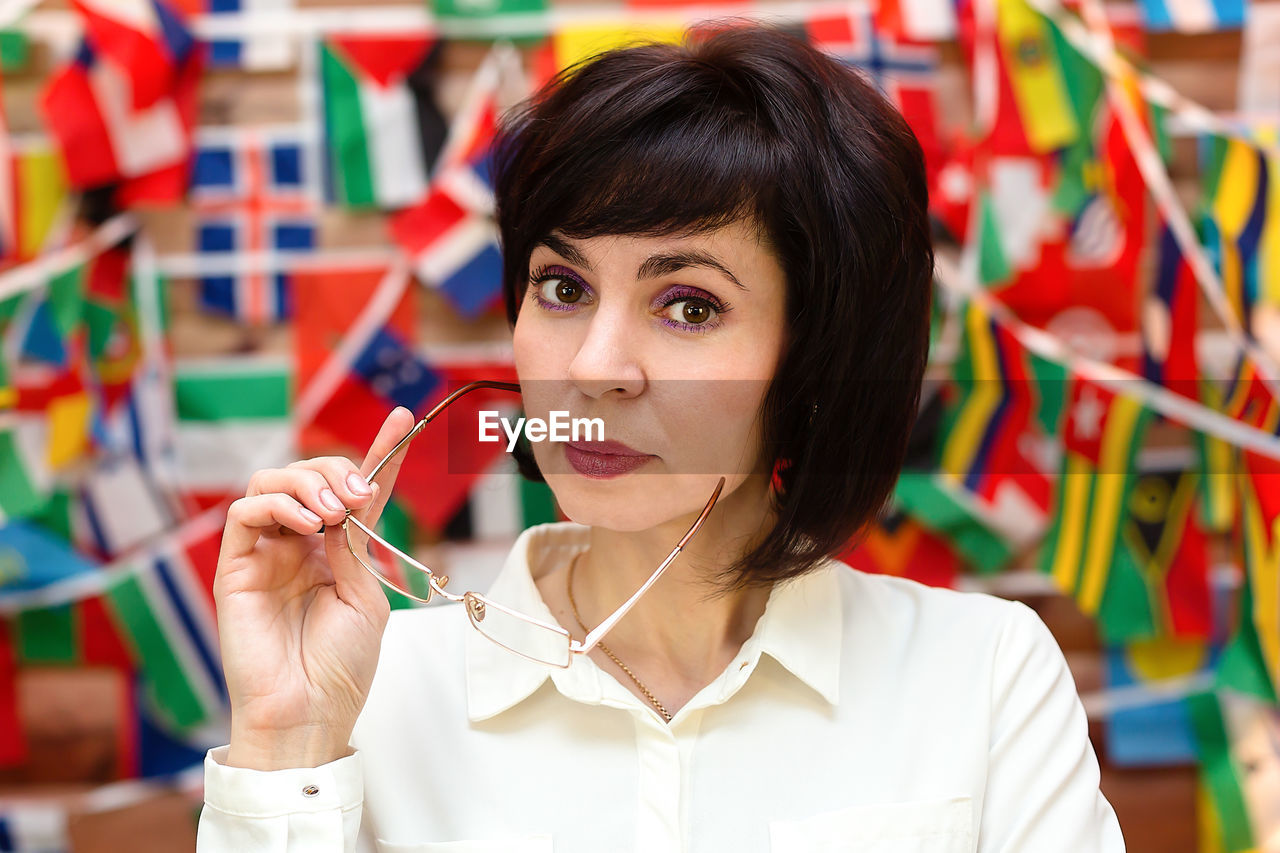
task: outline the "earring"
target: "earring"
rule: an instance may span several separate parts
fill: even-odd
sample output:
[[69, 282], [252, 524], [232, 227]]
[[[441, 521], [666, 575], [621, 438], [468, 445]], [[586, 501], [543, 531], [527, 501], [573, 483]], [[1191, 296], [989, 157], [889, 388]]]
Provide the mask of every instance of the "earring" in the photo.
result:
[[818, 403], [814, 402], [812, 406], [810, 414], [808, 420], [808, 424], [812, 426], [814, 418], [818, 410]]

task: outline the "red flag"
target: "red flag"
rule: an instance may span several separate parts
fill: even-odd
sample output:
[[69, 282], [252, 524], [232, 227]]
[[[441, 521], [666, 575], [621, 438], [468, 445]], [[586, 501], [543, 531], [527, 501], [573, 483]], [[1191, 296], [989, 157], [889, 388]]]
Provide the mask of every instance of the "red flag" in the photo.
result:
[[954, 588], [960, 567], [960, 558], [945, 539], [924, 528], [915, 520], [897, 511], [888, 517], [877, 521], [861, 544], [843, 553], [839, 559], [858, 570], [907, 578], [932, 586]]
[[23, 763], [27, 756], [26, 744], [18, 712], [17, 689], [16, 679], [17, 671], [16, 662], [7, 621], [0, 618], [0, 767], [17, 765]]
[[73, 6], [82, 18], [89, 38], [95, 47], [125, 72], [131, 84], [131, 107], [136, 110], [147, 109], [168, 95], [173, 88], [181, 66], [195, 46], [181, 13], [163, 0], [73, 0]]

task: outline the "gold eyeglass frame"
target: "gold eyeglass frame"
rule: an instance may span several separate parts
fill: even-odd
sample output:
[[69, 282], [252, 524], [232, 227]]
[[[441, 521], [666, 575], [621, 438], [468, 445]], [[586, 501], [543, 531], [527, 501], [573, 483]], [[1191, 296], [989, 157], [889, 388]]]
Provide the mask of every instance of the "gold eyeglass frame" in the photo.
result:
[[[445, 590], [448, 576], [437, 576], [432, 570], [387, 541], [348, 510], [342, 525], [349, 552], [364, 568], [386, 587], [412, 600], [427, 604], [435, 594], [455, 603], [463, 603], [472, 626], [489, 640], [513, 653], [532, 661], [566, 669], [571, 665], [573, 656], [588, 653], [614, 627], [657, 580], [680, 553], [702, 525], [717, 501], [725, 484], [725, 478], [721, 476], [715, 489], [698, 517], [654, 572], [632, 596], [578, 642], [561, 626], [523, 614], [471, 590], [458, 596]], [[562, 663], [531, 656], [498, 640], [480, 627], [490, 607], [527, 624], [562, 637], [568, 650]], [[422, 597], [403, 589], [362, 558], [351, 540], [353, 526], [426, 576], [428, 589], [427, 597]], [[373, 469], [365, 479], [370, 485], [382, 469], [443, 410], [460, 397], [472, 391], [484, 388], [520, 393], [519, 383], [479, 380], [461, 387], [450, 394], [422, 418]]]

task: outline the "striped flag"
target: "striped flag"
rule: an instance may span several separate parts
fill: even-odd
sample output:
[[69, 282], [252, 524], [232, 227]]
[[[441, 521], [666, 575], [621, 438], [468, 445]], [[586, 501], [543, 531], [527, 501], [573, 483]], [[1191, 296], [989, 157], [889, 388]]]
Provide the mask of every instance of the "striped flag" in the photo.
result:
[[1245, 0], [1138, 0], [1146, 28], [1152, 32], [1202, 33], [1219, 30], [1241, 29], [1245, 23], [1247, 6]]
[[0, 141], [0, 170], [7, 161], [9, 167], [0, 173], [0, 261], [28, 260], [42, 253], [66, 211], [67, 187], [57, 153], [45, 143], [13, 147], [11, 138]]
[[1199, 385], [1200, 372], [1195, 347], [1198, 330], [1198, 288], [1193, 272], [1184, 257], [1169, 226], [1164, 223], [1158, 239], [1155, 276], [1141, 312], [1141, 337], [1143, 348], [1143, 376], [1193, 400], [1200, 400]]
[[53, 474], [43, 457], [48, 426], [39, 418], [12, 412], [0, 414], [0, 521], [28, 517], [37, 513], [45, 507], [52, 489]]
[[1037, 153], [1046, 153], [1069, 145], [1079, 137], [1080, 129], [1073, 112], [1063, 68], [1046, 21], [1023, 0], [999, 0], [997, 8], [997, 29], [1002, 55], [1012, 84], [1016, 102], [1031, 149]]
[[198, 251], [221, 270], [201, 277], [201, 303], [206, 309], [256, 325], [282, 321], [290, 315], [291, 297], [287, 258], [314, 250], [319, 203], [310, 178], [309, 148], [294, 134], [247, 131], [198, 140], [192, 182], [192, 204], [197, 213], [196, 240]]
[[160, 491], [131, 452], [112, 456], [100, 455], [90, 471], [85, 475], [81, 489], [79, 506], [96, 549], [104, 559], [120, 555], [160, 534], [174, 524], [174, 513], [167, 505]]
[[466, 317], [475, 317], [497, 303], [501, 293], [502, 264], [494, 208], [491, 168], [491, 144], [495, 134], [498, 111], [497, 98], [508, 53], [495, 47], [475, 74], [462, 109], [449, 130], [449, 137], [427, 194], [419, 203], [393, 216], [390, 225], [395, 240], [413, 260], [415, 271], [421, 281], [442, 291]]
[[[1217, 849], [1230, 853], [1254, 853], [1272, 848], [1255, 846], [1253, 822], [1262, 823], [1263, 814], [1251, 814], [1243, 783], [1246, 776], [1245, 766], [1259, 764], [1255, 744], [1266, 744], [1280, 737], [1272, 708], [1248, 697], [1225, 691], [1195, 693], [1187, 699], [1199, 761], [1203, 803], [1208, 806], [1211, 819], [1204, 822]], [[1254, 800], [1260, 805], [1265, 802], [1267, 791]]]
[[1097, 615], [1100, 632], [1108, 642], [1123, 642], [1139, 638], [1166, 637], [1209, 639], [1213, 630], [1212, 601], [1210, 593], [1208, 539], [1196, 512], [1202, 479], [1198, 472], [1173, 469], [1154, 469], [1141, 472], [1135, 479], [1121, 533], [1122, 543], [1114, 555], [1106, 588]]
[[403, 36], [351, 37], [332, 37], [320, 45], [320, 62], [330, 175], [333, 193], [340, 203], [354, 209], [401, 208], [421, 200], [446, 133], [446, 123], [435, 104], [430, 88], [431, 62], [438, 45], [433, 37]]
[[72, 0], [72, 4], [84, 23], [88, 38], [103, 55], [126, 75], [131, 89], [131, 107], [135, 110], [146, 110], [169, 96], [175, 87], [183, 65], [196, 44], [179, 9], [164, 0]]
[[[291, 66], [296, 58], [292, 39], [279, 32], [239, 38], [214, 38], [209, 41], [209, 61], [212, 66], [238, 68], [249, 71], [265, 71], [282, 70]], [[238, 16], [245, 16], [251, 21], [255, 15], [286, 14], [294, 10], [294, 0], [208, 0], [207, 12], [215, 23]]]
[[1134, 462], [1151, 413], [1137, 400], [1111, 391], [1078, 375], [1073, 377], [1063, 430], [1063, 458], [1054, 505], [1055, 517], [1042, 547], [1040, 569], [1052, 576], [1060, 589], [1074, 596], [1085, 615], [1096, 616], [1103, 601], [1115, 557], [1122, 545], [1121, 533], [1134, 482]]
[[292, 370], [286, 362], [276, 359], [228, 358], [177, 362], [173, 390], [177, 422], [175, 437], [178, 473], [182, 486], [191, 492], [218, 495], [242, 492], [251, 474], [261, 467], [283, 467], [295, 456], [289, 408], [292, 397]]
[[1238, 319], [1247, 327], [1250, 323], [1254, 305], [1259, 297], [1258, 265], [1270, 197], [1269, 183], [1280, 178], [1271, 174], [1270, 164], [1264, 152], [1247, 140], [1207, 135], [1201, 139], [1203, 164], [1203, 221], [1209, 246], [1215, 248], [1223, 287]]
[[92, 188], [127, 179], [135, 179], [175, 167], [185, 168], [190, 143], [179, 100], [172, 96], [160, 98], [144, 108], [134, 108], [129, 78], [85, 42], [72, 62], [53, 74], [42, 94], [41, 107], [47, 123], [61, 151], [70, 184], [77, 189]]
[[211, 568], [197, 565], [188, 549], [196, 549], [200, 539], [218, 535], [216, 529], [195, 532], [190, 539], [176, 539], [141, 560], [138, 565], [114, 578], [105, 592], [109, 609], [127, 643], [146, 685], [147, 699], [155, 718], [164, 722], [169, 730], [186, 731], [212, 721], [225, 709], [225, 686], [222, 678], [211, 589]]
[[1062, 385], [1062, 375], [1050, 371], [1047, 364], [1031, 356], [1014, 336], [976, 303], [968, 303], [963, 312], [964, 331], [960, 351], [951, 371], [957, 398], [943, 412], [939, 432], [938, 476], [985, 508], [992, 517], [1004, 519], [1011, 540], [1027, 546], [1044, 527], [1052, 494], [1042, 450], [1048, 439], [1047, 433], [1056, 428]]

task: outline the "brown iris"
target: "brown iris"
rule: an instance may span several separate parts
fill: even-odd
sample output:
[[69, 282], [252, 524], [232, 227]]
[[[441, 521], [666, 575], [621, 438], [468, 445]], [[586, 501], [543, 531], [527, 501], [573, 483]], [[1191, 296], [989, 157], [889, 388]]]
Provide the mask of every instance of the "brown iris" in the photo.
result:
[[556, 293], [561, 302], [573, 303], [579, 300], [583, 292], [573, 281], [563, 280], [556, 286]]

